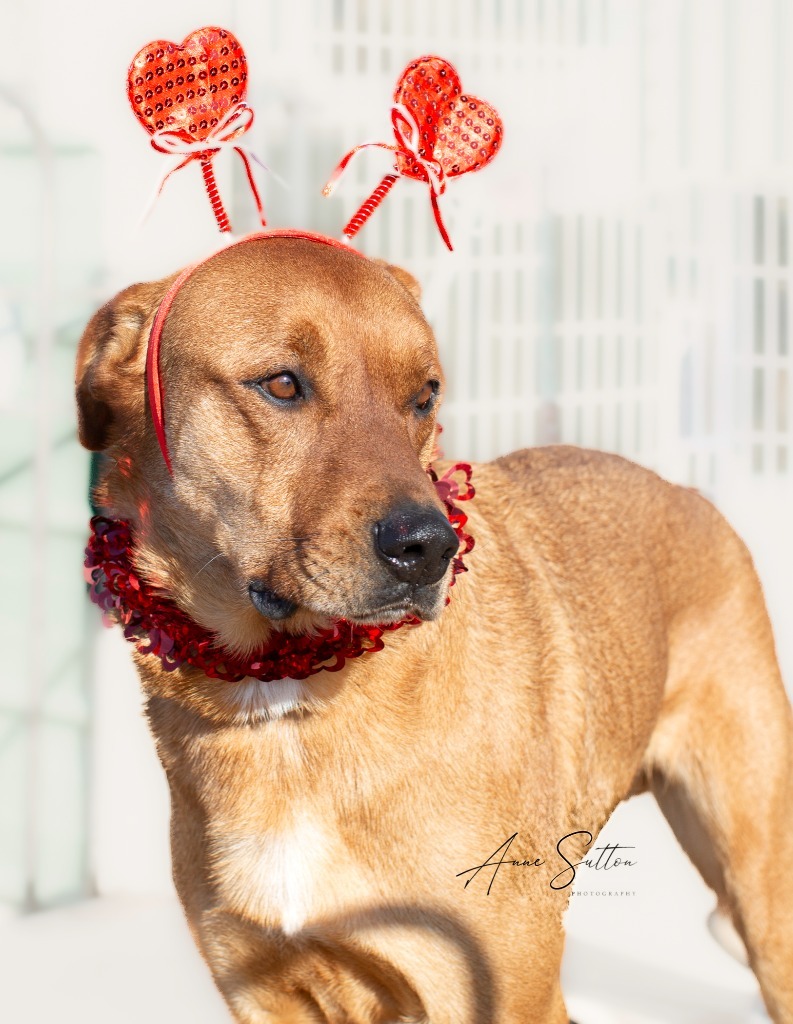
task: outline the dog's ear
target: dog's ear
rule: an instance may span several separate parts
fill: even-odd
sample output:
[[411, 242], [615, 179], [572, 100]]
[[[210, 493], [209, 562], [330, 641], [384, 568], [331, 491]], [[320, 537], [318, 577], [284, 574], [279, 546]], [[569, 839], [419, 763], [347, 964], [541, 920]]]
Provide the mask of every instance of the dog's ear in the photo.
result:
[[396, 265], [389, 264], [386, 260], [378, 259], [375, 261], [380, 265], [399, 281], [414, 298], [418, 302], [420, 302], [421, 296], [421, 286], [414, 276], [404, 269]]
[[143, 401], [143, 386], [146, 333], [144, 329], [174, 277], [161, 281], [130, 286], [103, 306], [91, 319], [85, 330], [78, 346], [76, 370], [76, 397], [78, 416], [78, 436], [81, 444], [89, 450], [102, 451], [110, 445], [115, 429], [125, 420], [124, 411]]

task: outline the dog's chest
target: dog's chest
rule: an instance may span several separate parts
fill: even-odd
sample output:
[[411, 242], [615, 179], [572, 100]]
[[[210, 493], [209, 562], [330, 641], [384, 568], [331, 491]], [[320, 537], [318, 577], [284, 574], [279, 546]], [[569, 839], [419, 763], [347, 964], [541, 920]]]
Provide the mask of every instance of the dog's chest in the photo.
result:
[[362, 850], [356, 847], [355, 834], [340, 827], [336, 804], [338, 778], [320, 786], [308, 785], [314, 767], [307, 757], [301, 721], [283, 719], [269, 722], [251, 734], [250, 746], [234, 750], [239, 766], [240, 785], [227, 803], [222, 793], [215, 791], [210, 814], [212, 821], [208, 831], [209, 869], [222, 905], [230, 911], [292, 936], [308, 925], [323, 920], [339, 920], [339, 916], [372, 900], [376, 886], [374, 874], [365, 862]]
[[280, 825], [254, 832], [230, 832], [213, 841], [212, 872], [217, 881], [217, 890], [225, 907], [265, 926], [280, 928], [286, 935], [294, 935], [304, 927], [322, 920], [338, 922], [340, 916], [372, 898], [372, 887], [368, 872], [341, 837], [332, 817], [294, 808]]
[[310, 816], [295, 816], [287, 826], [257, 834], [233, 834], [215, 843], [214, 869], [223, 901], [232, 909], [267, 925], [281, 927], [286, 934], [295, 934], [311, 918], [317, 916], [326, 901], [320, 889], [321, 882], [333, 868], [334, 855], [338, 856], [338, 842], [328, 828]]

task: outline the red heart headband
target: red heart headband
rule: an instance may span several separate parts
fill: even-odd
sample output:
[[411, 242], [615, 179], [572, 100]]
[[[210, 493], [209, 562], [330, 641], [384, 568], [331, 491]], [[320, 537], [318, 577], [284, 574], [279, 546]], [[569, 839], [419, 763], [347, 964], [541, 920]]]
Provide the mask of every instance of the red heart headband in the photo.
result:
[[343, 157], [323, 190], [324, 195], [330, 195], [339, 178], [354, 156], [370, 146], [396, 153], [395, 170], [383, 178], [380, 184], [350, 220], [344, 230], [344, 235], [349, 241], [355, 235], [391, 189], [399, 176], [417, 179], [429, 185], [431, 206], [442, 238], [451, 251], [452, 246], [440, 214], [438, 198], [445, 190], [447, 178], [478, 170], [491, 161], [500, 147], [503, 135], [503, 125], [496, 110], [484, 101], [463, 93], [459, 76], [451, 64], [438, 56], [425, 56], [414, 61], [405, 69], [396, 86], [391, 114], [396, 144], [380, 142], [365, 143], [353, 148]]
[[[231, 147], [242, 159], [261, 222], [265, 226], [263, 207], [250, 164], [257, 157], [235, 142], [253, 124], [253, 111], [245, 102], [247, 86], [247, 61], [240, 42], [226, 29], [210, 26], [192, 32], [180, 45], [159, 39], [140, 49], [129, 68], [127, 92], [133, 111], [150, 136], [153, 149], [181, 158], [159, 181], [157, 196], [171, 174], [197, 159], [200, 164], [207, 193], [221, 233], [232, 229], [218, 190], [211, 161], [223, 148]], [[397, 83], [391, 115], [396, 144], [370, 141], [348, 151], [322, 191], [328, 196], [354, 156], [371, 146], [395, 153], [395, 166], [350, 220], [342, 233], [349, 242], [401, 176], [427, 182], [436, 223], [448, 248], [453, 248], [441, 217], [437, 198], [445, 192], [447, 179], [482, 168], [493, 159], [501, 144], [504, 130], [499, 115], [488, 103], [463, 93], [460, 78], [451, 64], [437, 56], [424, 56], [408, 65]]]
[[366, 260], [362, 253], [335, 239], [319, 234], [291, 229], [279, 229], [255, 233], [239, 239], [210, 256], [187, 267], [177, 276], [160, 302], [150, 329], [146, 359], [146, 377], [149, 406], [158, 443], [169, 474], [174, 475], [167, 442], [165, 414], [165, 389], [161, 374], [160, 358], [161, 336], [166, 317], [178, 292], [187, 279], [199, 268], [221, 253], [232, 247], [252, 241], [280, 238], [293, 238], [309, 240], [319, 244], [340, 248]]
[[[147, 131], [156, 150], [182, 158], [160, 181], [157, 195], [171, 174], [197, 159], [200, 163], [206, 190], [221, 233], [230, 233], [231, 226], [219, 195], [211, 160], [228, 145], [242, 158], [263, 227], [263, 208], [249, 162], [255, 157], [234, 141], [253, 124], [253, 111], [244, 101], [247, 88], [247, 61], [240, 42], [226, 29], [210, 26], [191, 32], [180, 45], [158, 39], [141, 49], [131, 63], [128, 75], [128, 97], [134, 113]], [[460, 79], [452, 65], [438, 57], [428, 56], [409, 64], [396, 86], [392, 118], [397, 144], [367, 143], [354, 148], [344, 157], [323, 191], [328, 196], [342, 172], [358, 152], [372, 146], [392, 151], [396, 156], [394, 172], [386, 177], [343, 230], [346, 241], [353, 237], [401, 175], [427, 182], [436, 222], [447, 246], [452, 248], [436, 199], [445, 191], [446, 179], [489, 164], [500, 146], [503, 130], [497, 111], [482, 101], [463, 94]], [[146, 364], [147, 392], [155, 431], [168, 472], [173, 474], [165, 428], [165, 392], [160, 370], [161, 337], [165, 319], [181, 286], [206, 259], [187, 267], [173, 282], [158, 307], [149, 335]], [[349, 248], [342, 243], [312, 232], [287, 229], [256, 233], [236, 242], [283, 237], [308, 239], [320, 244]]]

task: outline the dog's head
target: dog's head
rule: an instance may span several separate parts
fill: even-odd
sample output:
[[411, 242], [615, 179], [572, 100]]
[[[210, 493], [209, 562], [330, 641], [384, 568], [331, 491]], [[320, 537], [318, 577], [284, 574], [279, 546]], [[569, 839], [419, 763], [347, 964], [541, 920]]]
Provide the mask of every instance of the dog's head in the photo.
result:
[[247, 654], [266, 640], [274, 624], [297, 633], [339, 619], [384, 624], [412, 613], [429, 620], [441, 611], [457, 541], [425, 470], [431, 459], [443, 379], [434, 337], [420, 309], [416, 282], [405, 272], [307, 239], [269, 238], [230, 247], [200, 266], [178, 291], [162, 330], [161, 362], [171, 477], [160, 453], [145, 395], [146, 347], [153, 316], [172, 279], [130, 287], [101, 309], [86, 328], [78, 353], [77, 390], [80, 442], [109, 456], [109, 469], [99, 489], [99, 504], [132, 523], [137, 539], [136, 561], [141, 570], [226, 647]]

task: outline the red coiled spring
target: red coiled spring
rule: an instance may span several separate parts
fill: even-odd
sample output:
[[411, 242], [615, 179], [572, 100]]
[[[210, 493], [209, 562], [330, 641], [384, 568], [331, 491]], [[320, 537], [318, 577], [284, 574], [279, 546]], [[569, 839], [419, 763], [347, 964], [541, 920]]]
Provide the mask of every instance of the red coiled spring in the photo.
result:
[[350, 220], [342, 233], [348, 238], [354, 237], [369, 217], [378, 207], [398, 179], [399, 175], [390, 173], [386, 175], [370, 197], [364, 202], [356, 213]]
[[226, 233], [231, 233], [231, 225], [220, 196], [212, 165], [211, 158], [201, 160], [201, 168], [207, 194], [220, 231]]

